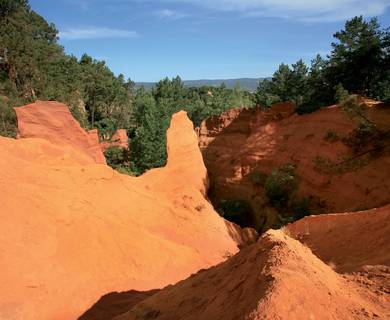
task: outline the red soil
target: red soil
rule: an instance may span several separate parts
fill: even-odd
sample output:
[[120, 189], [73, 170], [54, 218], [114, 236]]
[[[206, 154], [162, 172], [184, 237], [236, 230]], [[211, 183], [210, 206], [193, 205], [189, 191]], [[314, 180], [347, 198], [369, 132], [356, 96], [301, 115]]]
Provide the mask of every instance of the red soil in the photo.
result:
[[[276, 212], [269, 208], [263, 187], [255, 183], [252, 177], [257, 173], [269, 174], [280, 166], [289, 163], [296, 164], [296, 172], [299, 178], [299, 186], [295, 196], [300, 199], [307, 197], [311, 199], [312, 212], [320, 213], [362, 210], [382, 206], [390, 202], [390, 157], [388, 152], [366, 162], [356, 160], [347, 164], [345, 168], [339, 165], [335, 168], [344, 168], [341, 172], [329, 173], [318, 168], [318, 159], [325, 159], [335, 163], [341, 163], [352, 154], [352, 149], [341, 141], [356, 127], [356, 121], [352, 120], [337, 106], [324, 108], [311, 114], [301, 115], [294, 114], [293, 106], [289, 104], [280, 104], [267, 111], [262, 111], [258, 108], [250, 109], [233, 109], [219, 116], [211, 117], [202, 123], [199, 130], [199, 142], [210, 179], [211, 191], [209, 195], [214, 204], [218, 205], [220, 200], [243, 200], [249, 203], [257, 214], [256, 226], [260, 229], [278, 226]], [[384, 131], [388, 131], [390, 127], [390, 114], [387, 107], [372, 103], [367, 115]], [[331, 139], [327, 139], [332, 134]]]
[[[197, 143], [197, 137], [189, 120], [184, 112], [174, 115], [168, 133], [168, 165], [164, 168], [152, 170], [138, 178], [122, 175], [103, 164], [98, 164], [98, 144], [92, 144], [88, 134], [81, 129], [61, 104], [40, 102], [33, 105], [16, 109], [20, 123], [20, 137], [31, 136], [36, 138], [12, 139], [0, 137], [0, 233], [0, 319], [47, 320], [72, 320], [77, 318], [104, 294], [115, 291], [136, 290], [141, 291], [164, 287], [183, 279], [200, 269], [209, 267], [222, 261], [237, 251], [237, 245], [230, 236], [226, 225], [205, 198], [207, 175]], [[93, 157], [88, 156], [91, 149]]]

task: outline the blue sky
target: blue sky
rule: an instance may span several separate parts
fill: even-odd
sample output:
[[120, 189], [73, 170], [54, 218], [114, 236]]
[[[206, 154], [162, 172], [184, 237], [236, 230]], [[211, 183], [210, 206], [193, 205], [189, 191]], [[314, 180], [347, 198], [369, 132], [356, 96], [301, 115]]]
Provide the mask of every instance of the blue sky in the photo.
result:
[[97, 59], [105, 60], [111, 69], [117, 74], [121, 73], [136, 81], [156, 81], [167, 76], [171, 77], [179, 75], [184, 79], [211, 79], [270, 76], [281, 62], [293, 63], [301, 58], [308, 63], [318, 53], [325, 55], [329, 52], [333, 33], [342, 28], [346, 19], [356, 15], [377, 16], [383, 27], [390, 27], [390, 0], [384, 0], [55, 0], [30, 0], [31, 7], [49, 21], [54, 23], [60, 31], [60, 42], [65, 48], [66, 52], [79, 57], [85, 52]]

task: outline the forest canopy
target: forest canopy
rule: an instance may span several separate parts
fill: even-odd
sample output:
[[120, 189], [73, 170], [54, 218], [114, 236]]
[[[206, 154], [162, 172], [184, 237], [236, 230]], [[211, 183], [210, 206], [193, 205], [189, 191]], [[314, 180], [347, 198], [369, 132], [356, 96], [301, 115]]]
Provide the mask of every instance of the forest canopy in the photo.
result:
[[335, 103], [336, 88], [340, 85], [351, 93], [359, 94], [382, 101], [390, 99], [390, 31], [381, 27], [376, 17], [367, 21], [360, 15], [347, 21], [344, 30], [339, 31], [334, 34], [335, 41], [331, 45], [331, 53], [326, 57], [316, 56], [311, 62], [310, 68], [301, 60], [290, 66], [282, 63], [269, 81], [265, 80], [259, 84], [256, 93], [256, 103], [267, 107], [274, 103], [284, 101], [293, 101], [297, 106], [299, 112], [304, 113], [311, 112], [321, 107]]
[[336, 89], [341, 86], [350, 92], [357, 93], [379, 100], [390, 100], [390, 31], [380, 26], [375, 18], [367, 21], [362, 17], [356, 17], [346, 22], [344, 30], [334, 33], [335, 42], [331, 44], [331, 53], [326, 57], [316, 56], [308, 67], [301, 59], [291, 66], [282, 63], [270, 79], [261, 81], [254, 94], [241, 89], [238, 83], [234, 89], [229, 89], [224, 85], [217, 87], [204, 86], [199, 88], [185, 86], [180, 77], [160, 80], [152, 90], [135, 89], [135, 83], [121, 74], [116, 76], [105, 63], [85, 54], [80, 58], [65, 54], [64, 49], [58, 42], [58, 29], [30, 8], [27, 0], [0, 0], [0, 135], [13, 137], [16, 133], [16, 120], [13, 108], [37, 100], [57, 100], [68, 105], [72, 113], [85, 129], [97, 128], [103, 137], [111, 136], [118, 128], [126, 128], [130, 139], [130, 150], [116, 158], [123, 159], [123, 170], [132, 174], [140, 174], [146, 170], [164, 165], [166, 161], [166, 142], [165, 134], [172, 114], [184, 109], [197, 127], [203, 119], [212, 115], [219, 114], [234, 107], [252, 107], [257, 105], [266, 108], [277, 102], [292, 101], [297, 105], [299, 113], [307, 113], [335, 102]]

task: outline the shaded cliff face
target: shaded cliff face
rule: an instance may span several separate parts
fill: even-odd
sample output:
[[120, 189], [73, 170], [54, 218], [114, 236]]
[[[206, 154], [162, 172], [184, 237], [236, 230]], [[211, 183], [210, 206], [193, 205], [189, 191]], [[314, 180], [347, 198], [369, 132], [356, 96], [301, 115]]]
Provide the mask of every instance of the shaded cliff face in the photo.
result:
[[[227, 320], [250, 319], [387, 319], [390, 315], [390, 205], [382, 208], [363, 212], [308, 217], [289, 226], [284, 230], [269, 230], [253, 245], [242, 250], [236, 255], [220, 265], [201, 271], [187, 279], [144, 298], [134, 305], [129, 304], [129, 311], [112, 319], [117, 320], [154, 319], [162, 320], [169, 319], [195, 320], [222, 319]], [[305, 246], [300, 241], [307, 243], [309, 247]], [[331, 252], [331, 259], [327, 255]]]
[[[300, 115], [295, 114], [292, 104], [278, 104], [266, 112], [257, 108], [245, 110], [234, 109], [217, 117], [212, 117], [204, 121], [199, 128], [199, 143], [210, 178], [210, 189], [209, 196], [215, 207], [220, 207], [222, 202], [229, 200], [246, 202], [251, 207], [247, 210], [252, 218], [251, 224], [261, 230], [279, 226], [278, 212], [270, 207], [263, 183], [257, 181], [266, 178], [275, 170], [286, 164], [293, 164], [298, 183], [292, 194], [295, 199], [309, 199], [311, 213], [351, 211], [381, 206], [390, 202], [390, 159], [388, 150], [372, 157], [355, 157], [356, 153], [343, 141], [357, 126], [356, 121], [350, 119], [339, 107], [335, 106], [321, 109], [312, 114]], [[390, 126], [390, 115], [386, 106], [374, 105], [368, 109], [368, 116], [384, 131], [388, 131]]]
[[[225, 223], [205, 199], [207, 175], [197, 143], [197, 137], [186, 114], [182, 112], [174, 115], [168, 133], [168, 163], [166, 167], [150, 171], [138, 178], [122, 175], [103, 164], [97, 151], [88, 134], [76, 125], [72, 128], [75, 120], [69, 117], [63, 106], [55, 103], [40, 103], [16, 109], [20, 123], [20, 139], [0, 138], [0, 194], [1, 200], [0, 249], [1, 253], [0, 266], [1, 274], [0, 319], [30, 320], [37, 319], [75, 319], [106, 293], [131, 289], [141, 291], [160, 288], [186, 278], [192, 273], [219, 263], [238, 250]], [[27, 135], [35, 138], [22, 138]]]

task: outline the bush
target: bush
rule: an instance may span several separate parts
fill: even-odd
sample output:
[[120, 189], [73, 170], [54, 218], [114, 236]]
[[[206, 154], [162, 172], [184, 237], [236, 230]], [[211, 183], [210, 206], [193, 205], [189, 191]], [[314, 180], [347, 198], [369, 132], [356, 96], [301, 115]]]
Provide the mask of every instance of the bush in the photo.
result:
[[390, 74], [382, 81], [378, 82], [375, 84], [373, 89], [374, 93], [373, 95], [376, 100], [379, 100], [387, 104], [390, 103]]
[[266, 194], [269, 200], [270, 204], [276, 207], [281, 207], [286, 206], [289, 200], [292, 193], [297, 185], [297, 178], [295, 172], [295, 166], [291, 164], [287, 164], [282, 166], [278, 169], [273, 171], [270, 176], [266, 179], [265, 186]]
[[339, 103], [341, 103], [346, 100], [350, 96], [348, 91], [344, 89], [343, 85], [340, 82], [335, 88], [335, 100]]
[[314, 169], [319, 172], [325, 173], [329, 174], [336, 173], [337, 169], [336, 168], [337, 165], [335, 164], [331, 161], [330, 160], [318, 155], [313, 160], [314, 165]]
[[361, 152], [369, 148], [377, 150], [382, 150], [384, 147], [384, 134], [378, 130], [377, 130], [376, 126], [370, 123], [362, 121], [358, 125], [343, 141], [346, 145], [352, 148], [355, 153]]
[[254, 171], [250, 173], [250, 178], [253, 183], [260, 186], [264, 187], [268, 176], [266, 173], [260, 172], [258, 171]]
[[295, 201], [292, 205], [292, 208], [293, 216], [295, 220], [298, 220], [302, 218], [311, 214], [310, 211], [310, 199], [308, 198], [303, 198], [303, 199]]
[[316, 111], [321, 108], [320, 107], [319, 103], [313, 102], [309, 102], [299, 105], [296, 109], [296, 111], [299, 115], [311, 113]]
[[111, 146], [106, 150], [104, 154], [106, 158], [107, 162], [108, 165], [112, 166], [122, 164], [126, 161], [127, 155], [127, 149], [115, 146]]
[[380, 152], [384, 147], [383, 141], [386, 134], [379, 129], [375, 123], [370, 120], [367, 116], [367, 105], [358, 102], [357, 96], [354, 95], [344, 96], [344, 97], [341, 101], [340, 105], [343, 111], [352, 119], [356, 119], [358, 123], [357, 128], [352, 131], [349, 136], [343, 139], [344, 143], [352, 148], [355, 153], [359, 152], [364, 151], [368, 148], [376, 152]]
[[217, 209], [221, 216], [228, 220], [237, 224], [243, 227], [251, 227], [254, 225], [253, 220], [253, 212], [252, 208], [249, 203], [244, 200], [221, 200], [218, 208]]
[[331, 143], [336, 142], [340, 140], [340, 138], [336, 132], [331, 130], [328, 130], [325, 135], [324, 138], [324, 140]]
[[344, 96], [344, 97], [340, 102], [339, 104], [343, 111], [352, 119], [356, 118], [358, 119], [356, 120], [369, 122], [365, 115], [365, 110], [362, 104], [359, 103], [356, 95], [347, 95], [349, 96]]
[[[17, 129], [17, 122], [16, 115], [12, 107], [12, 103], [15, 101], [10, 101], [4, 97], [0, 96], [0, 136], [3, 136], [15, 138], [16, 137]], [[15, 105], [17, 105], [16, 102]]]
[[134, 171], [132, 170], [132, 166], [130, 160], [130, 153], [129, 149], [119, 147], [115, 146], [111, 146], [106, 150], [104, 154], [108, 165], [114, 169], [121, 173], [130, 175], [134, 175]]

